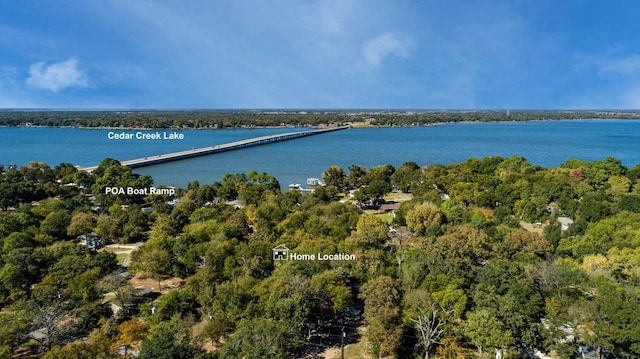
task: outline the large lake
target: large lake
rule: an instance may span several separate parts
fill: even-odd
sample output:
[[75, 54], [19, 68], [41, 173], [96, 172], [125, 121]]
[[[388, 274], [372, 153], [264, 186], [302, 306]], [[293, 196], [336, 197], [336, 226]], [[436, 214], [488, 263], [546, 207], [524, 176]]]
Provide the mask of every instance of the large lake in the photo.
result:
[[[155, 185], [170, 185], [184, 187], [189, 181], [197, 180], [202, 184], [220, 180], [225, 173], [247, 172], [251, 170], [264, 171], [277, 177], [284, 188], [290, 183], [304, 183], [307, 177], [319, 177], [332, 163], [346, 169], [353, 164], [369, 167], [385, 164], [397, 166], [411, 160], [421, 165], [436, 163], [444, 164], [457, 163], [473, 157], [522, 155], [532, 163], [550, 167], [558, 166], [571, 158], [598, 160], [611, 156], [620, 159], [625, 166], [632, 167], [640, 162], [640, 121], [626, 120], [582, 120], [578, 121], [554, 121], [475, 123], [455, 123], [424, 127], [351, 129], [229, 152], [136, 169], [136, 173], [153, 175]], [[303, 129], [182, 130], [185, 140], [110, 140], [107, 135], [114, 130], [62, 128], [0, 128], [0, 164], [24, 165], [31, 161], [45, 162], [51, 166], [64, 162], [82, 166], [94, 166], [106, 157], [125, 160], [214, 145], [270, 134], [290, 132]], [[132, 133], [136, 130], [125, 130]]]

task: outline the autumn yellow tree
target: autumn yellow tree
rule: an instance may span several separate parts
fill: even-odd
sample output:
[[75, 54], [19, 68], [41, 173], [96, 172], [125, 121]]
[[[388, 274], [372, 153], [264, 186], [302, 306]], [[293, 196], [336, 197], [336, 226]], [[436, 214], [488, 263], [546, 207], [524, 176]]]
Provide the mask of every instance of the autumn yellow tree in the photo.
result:
[[130, 349], [139, 347], [142, 342], [147, 336], [149, 332], [149, 325], [137, 318], [133, 318], [120, 324], [117, 335], [113, 344], [113, 350], [118, 352], [119, 348], [124, 348], [124, 355], [127, 356]]

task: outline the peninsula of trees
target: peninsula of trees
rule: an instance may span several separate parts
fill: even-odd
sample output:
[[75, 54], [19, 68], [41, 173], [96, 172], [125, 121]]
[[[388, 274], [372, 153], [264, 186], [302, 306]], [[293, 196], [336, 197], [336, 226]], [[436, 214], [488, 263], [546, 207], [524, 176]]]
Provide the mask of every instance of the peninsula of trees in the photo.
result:
[[[174, 194], [111, 195], [105, 187], [151, 187], [153, 178], [136, 175], [116, 161], [106, 158], [93, 173], [81, 172], [67, 163], [52, 168], [42, 162], [0, 171], [0, 357], [27, 358], [310, 358], [332, 349], [339, 354], [344, 345], [346, 358], [494, 358], [521, 358], [541, 352], [553, 358], [601, 357], [638, 358], [640, 347], [640, 165], [629, 169], [613, 158], [589, 162], [572, 159], [555, 169], [532, 165], [523, 157], [470, 159], [461, 164], [420, 166], [410, 162], [396, 168], [389, 165], [371, 168], [330, 166], [323, 175], [324, 185], [307, 194], [296, 190], [282, 191], [277, 179], [265, 173], [229, 174], [213, 184], [191, 183]], [[284, 247], [295, 253], [350, 254], [350, 260], [277, 260], [275, 250]]]
[[30, 126], [108, 128], [152, 128], [194, 129], [283, 126], [299, 127], [310, 126], [345, 125], [352, 124], [360, 126], [420, 126], [451, 122], [476, 121], [482, 122], [497, 121], [565, 120], [580, 119], [640, 119], [640, 111], [532, 110], [487, 110], [483, 111], [447, 110], [226, 110], [160, 110], [102, 111], [26, 110], [2, 110], [0, 114], [0, 126]]

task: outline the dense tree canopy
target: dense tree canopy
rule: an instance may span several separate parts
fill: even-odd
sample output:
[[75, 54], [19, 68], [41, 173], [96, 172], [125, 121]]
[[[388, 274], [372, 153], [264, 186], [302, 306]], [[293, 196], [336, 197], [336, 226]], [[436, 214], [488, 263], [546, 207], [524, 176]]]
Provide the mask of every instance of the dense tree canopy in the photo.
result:
[[[546, 169], [515, 156], [473, 159], [457, 164], [420, 167], [411, 161], [397, 168], [387, 165], [370, 168], [330, 166], [322, 176], [326, 184], [310, 194], [297, 191], [282, 191], [277, 179], [265, 173], [230, 174], [212, 184], [191, 183], [175, 195], [125, 196], [106, 194], [105, 185], [150, 186], [152, 178], [132, 176], [131, 170], [108, 158], [92, 173], [80, 173], [75, 167], [62, 164], [53, 168], [41, 163], [0, 171], [0, 357], [25, 353], [37, 357], [117, 358], [136, 353], [143, 358], [213, 358], [306, 357], [346, 341], [375, 357], [488, 358], [498, 350], [504, 358], [525, 357], [538, 350], [554, 358], [578, 357], [580, 349], [629, 359], [640, 355], [640, 325], [637, 318], [640, 278], [640, 170], [627, 168], [614, 158], [591, 162], [571, 159], [558, 168]], [[286, 247], [287, 256], [277, 258], [275, 250]], [[97, 237], [104, 243], [88, 242]]]

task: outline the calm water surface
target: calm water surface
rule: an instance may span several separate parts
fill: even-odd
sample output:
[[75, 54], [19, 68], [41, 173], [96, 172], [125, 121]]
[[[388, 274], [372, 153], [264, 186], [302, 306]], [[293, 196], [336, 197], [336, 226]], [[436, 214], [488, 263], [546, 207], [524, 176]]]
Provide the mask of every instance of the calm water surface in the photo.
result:
[[[304, 183], [307, 177], [318, 177], [332, 164], [346, 168], [354, 164], [370, 167], [385, 164], [397, 166], [411, 160], [421, 165], [434, 163], [447, 164], [461, 162], [473, 157], [522, 155], [532, 163], [550, 167], [558, 166], [571, 158], [598, 160], [610, 156], [617, 157], [629, 168], [640, 163], [640, 121], [622, 120], [585, 120], [578, 121], [501, 122], [497, 123], [462, 123], [412, 128], [384, 128], [352, 129], [175, 162], [137, 169], [134, 172], [152, 175], [156, 185], [164, 184], [184, 187], [189, 181], [197, 180], [202, 184], [220, 180], [225, 173], [247, 172], [251, 170], [263, 171], [276, 176], [284, 188], [290, 183]], [[107, 135], [110, 130], [97, 129], [47, 128], [0, 128], [0, 164], [25, 164], [31, 161], [47, 162], [51, 167], [63, 161], [82, 166], [96, 165], [105, 157], [125, 160], [214, 145], [270, 134], [290, 132], [303, 129], [185, 130], [185, 140], [108, 140]]]

